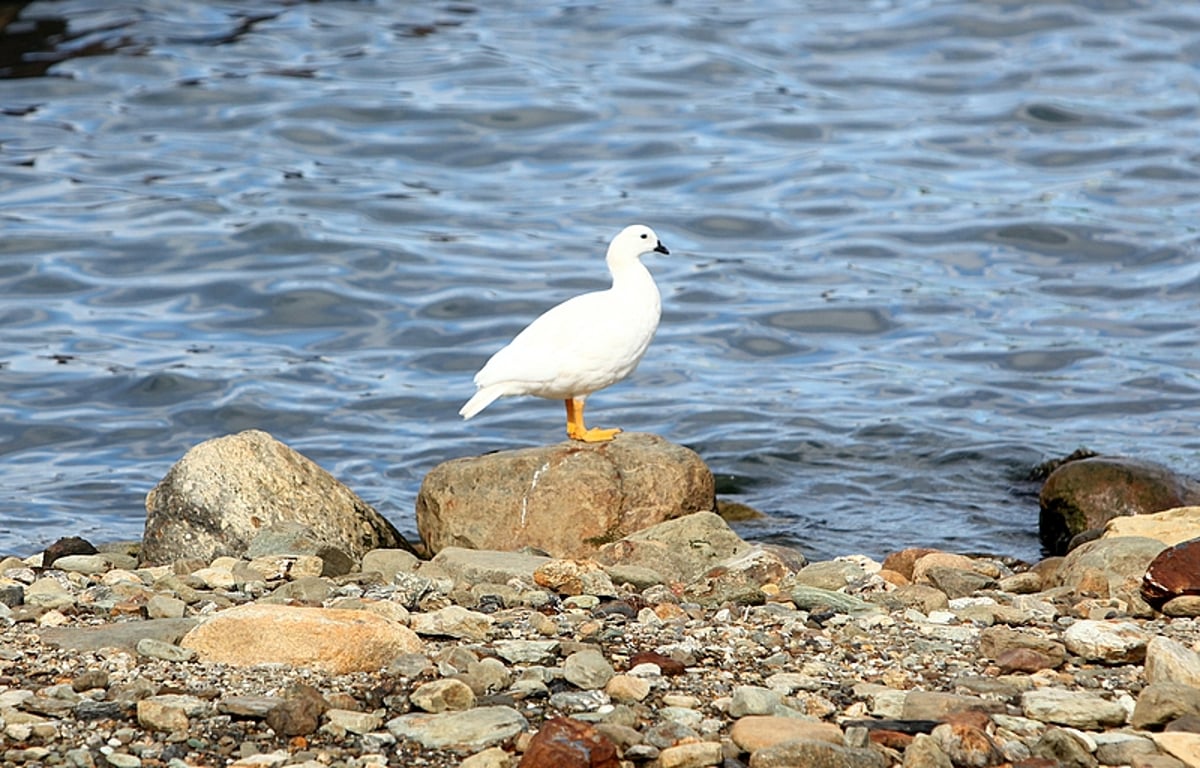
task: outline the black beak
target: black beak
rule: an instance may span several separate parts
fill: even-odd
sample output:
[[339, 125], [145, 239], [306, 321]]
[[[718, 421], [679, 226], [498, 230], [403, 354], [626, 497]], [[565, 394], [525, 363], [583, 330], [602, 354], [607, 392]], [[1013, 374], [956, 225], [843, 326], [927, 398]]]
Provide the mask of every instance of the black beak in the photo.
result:
[[654, 249], [654, 251], [660, 253], [669, 255], [669, 250], [659, 241], [657, 245]]

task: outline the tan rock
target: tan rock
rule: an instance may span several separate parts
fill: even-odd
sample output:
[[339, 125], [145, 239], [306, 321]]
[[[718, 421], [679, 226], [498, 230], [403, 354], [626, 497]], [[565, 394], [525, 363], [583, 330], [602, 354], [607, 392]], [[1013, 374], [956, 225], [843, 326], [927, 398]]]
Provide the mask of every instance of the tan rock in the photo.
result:
[[619, 703], [630, 703], [643, 701], [649, 694], [651, 689], [650, 682], [642, 678], [621, 674], [611, 678], [605, 686], [605, 692], [615, 701]]
[[408, 628], [367, 611], [296, 607], [268, 604], [248, 604], [219, 612], [184, 636], [180, 646], [195, 650], [202, 661], [242, 666], [269, 663], [279, 663], [312, 668], [332, 674], [378, 670], [400, 654], [420, 652], [422, 644], [418, 637]]
[[1119, 517], [1112, 519], [1106, 524], [1103, 536], [1107, 538], [1122, 536], [1139, 536], [1154, 539], [1171, 546], [1188, 540], [1200, 537], [1200, 506], [1185, 506], [1154, 513]]
[[912, 572], [912, 582], [920, 584], [932, 583], [928, 576], [929, 569], [942, 567], [968, 571], [973, 571], [975, 562], [972, 558], [962, 555], [938, 551], [926, 554], [915, 561]]
[[622, 433], [613, 442], [592, 444], [570, 441], [549, 446], [515, 450], [453, 460], [439, 465], [427, 474], [418, 495], [416, 513], [418, 530], [433, 553], [449, 546], [483, 549], [514, 550], [530, 545], [560, 557], [589, 557], [603, 544], [668, 519], [716, 508], [712, 474], [696, 453], [650, 434]]
[[209, 561], [220, 555], [242, 556], [259, 530], [285, 520], [309, 526], [317, 537], [358, 560], [369, 550], [381, 547], [411, 547], [386, 519], [318, 465], [266, 433], [252, 430], [209, 440], [190, 449], [146, 497], [147, 518], [140, 555], [142, 564], [162, 564], [186, 558], [199, 558]]
[[811, 721], [795, 718], [764, 715], [749, 715], [738, 719], [733, 725], [730, 734], [732, 741], [744, 752], [753, 753], [761, 749], [785, 742], [800, 739], [824, 741], [839, 745], [843, 743], [843, 734], [841, 728], [832, 723]]
[[1168, 753], [1184, 763], [1189, 768], [1200, 768], [1200, 733], [1174, 731], [1169, 732], [1150, 734], [1152, 738], [1161, 750]]
[[724, 757], [721, 744], [717, 742], [691, 742], [668, 747], [662, 750], [657, 761], [660, 768], [704, 768], [721, 765]]

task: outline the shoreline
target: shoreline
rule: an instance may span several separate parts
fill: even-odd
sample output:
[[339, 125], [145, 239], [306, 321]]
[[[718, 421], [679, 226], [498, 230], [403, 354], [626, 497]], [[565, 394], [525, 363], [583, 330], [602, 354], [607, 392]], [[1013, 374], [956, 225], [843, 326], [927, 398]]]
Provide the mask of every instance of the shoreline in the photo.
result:
[[[6, 762], [132, 768], [167, 765], [452, 766], [576, 765], [547, 757], [536, 733], [561, 716], [583, 729], [562, 737], [582, 749], [610, 749], [612, 767], [828, 765], [1193, 765], [1173, 757], [1200, 735], [1162, 729], [1182, 717], [1179, 694], [1163, 697], [1163, 685], [1200, 685], [1200, 626], [1194, 617], [1169, 618], [1126, 600], [1118, 588], [1099, 595], [1094, 578], [1088, 585], [1060, 583], [1064, 565], [1050, 562], [1016, 573], [998, 560], [908, 549], [883, 564], [856, 555], [809, 564], [786, 579], [703, 606], [680, 584], [635, 584], [578, 560], [529, 561], [527, 555], [466, 550], [419, 565], [393, 550], [370, 552], [349, 575], [321, 577], [319, 557], [281, 554], [253, 561], [228, 557], [141, 569], [127, 552], [62, 557], [44, 572], [11, 557], [0, 562], [0, 722], [0, 752]], [[315, 610], [322, 618], [367, 613], [411, 635], [415, 644], [368, 669], [340, 672], [281, 662], [246, 665], [198, 660], [184, 629], [248, 608], [270, 612], [273, 628], [294, 611]], [[273, 632], [315, 648], [317, 632], [298, 626]], [[23, 604], [8, 606], [19, 587]]]

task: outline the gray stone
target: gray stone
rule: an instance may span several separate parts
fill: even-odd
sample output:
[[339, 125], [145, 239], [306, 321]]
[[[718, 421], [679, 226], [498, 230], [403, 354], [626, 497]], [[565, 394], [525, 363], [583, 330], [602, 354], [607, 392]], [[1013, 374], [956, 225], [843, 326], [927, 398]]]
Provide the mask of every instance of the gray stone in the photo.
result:
[[251, 560], [276, 555], [301, 555], [316, 556], [322, 561], [323, 567], [317, 575], [329, 577], [341, 576], [351, 572], [355, 564], [354, 559], [343, 549], [322, 539], [312, 525], [290, 520], [279, 520], [262, 529], [251, 539], [243, 556]]
[[1135, 623], [1087, 620], [1080, 620], [1068, 627], [1062, 636], [1068, 650], [1087, 661], [1101, 662], [1107, 664], [1120, 664], [1139, 663], [1144, 660], [1147, 646], [1151, 636]]
[[1126, 711], [1121, 704], [1089, 693], [1051, 688], [1027, 691], [1022, 695], [1021, 706], [1025, 717], [1043, 722], [1072, 727], [1084, 730], [1099, 730], [1105, 727], [1123, 725], [1126, 718]]
[[1099, 763], [1082, 742], [1068, 731], [1061, 728], [1049, 728], [1032, 747], [1033, 756], [1055, 761], [1056, 766], [1063, 768], [1097, 768]]
[[941, 566], [932, 566], [923, 573], [932, 585], [952, 599], [970, 596], [982, 590], [995, 588], [997, 582], [990, 577], [972, 570]]
[[1183, 684], [1200, 689], [1200, 654], [1177, 641], [1159, 636], [1151, 639], [1147, 646], [1144, 671], [1148, 683], [1170, 682]]
[[1005, 709], [1003, 702], [971, 696], [933, 691], [912, 690], [906, 693], [901, 716], [902, 720], [944, 720], [949, 715], [967, 712], [1003, 713]]
[[1139, 693], [1131, 721], [1133, 727], [1140, 730], [1152, 730], [1160, 728], [1173, 720], [1187, 715], [1200, 716], [1200, 689], [1183, 683], [1167, 682], [1156, 682], [1148, 685]]
[[63, 556], [56, 559], [53, 564], [53, 568], [66, 572], [72, 572], [91, 575], [100, 574], [111, 568], [108, 556], [100, 554], [76, 554]]
[[830, 610], [840, 613], [855, 615], [878, 613], [882, 612], [881, 608], [866, 601], [851, 595], [807, 586], [799, 585], [791, 589], [789, 594], [794, 604], [801, 610]]
[[269, 595], [259, 600], [260, 603], [270, 604], [291, 605], [297, 604], [315, 606], [321, 605], [332, 593], [332, 587], [326, 579], [316, 576], [302, 578], [282, 584]]
[[521, 640], [499, 640], [494, 643], [495, 652], [503, 659], [509, 663], [544, 664], [557, 657], [561, 643], [557, 640]]
[[506, 706], [477, 707], [464, 712], [433, 714], [408, 714], [387, 721], [386, 727], [396, 738], [414, 741], [429, 749], [449, 749], [461, 752], [477, 752], [487, 747], [505, 742], [529, 727], [526, 720], [518, 711]]
[[441, 569], [454, 580], [472, 584], [487, 583], [505, 584], [514, 579], [533, 585], [535, 570], [552, 559], [546, 556], [515, 552], [484, 549], [476, 550], [453, 546], [442, 548], [430, 562]]
[[589, 690], [585, 691], [564, 691], [551, 695], [549, 702], [551, 707], [561, 712], [572, 714], [597, 711], [602, 707], [611, 703], [611, 699], [603, 690]]
[[575, 652], [568, 656], [563, 665], [563, 675], [566, 680], [577, 687], [584, 690], [591, 690], [602, 689], [611, 680], [615, 673], [614, 669], [601, 652], [588, 649]]
[[749, 551], [752, 546], [738, 537], [718, 515], [708, 512], [700, 512], [658, 524], [601, 547], [595, 558], [605, 566], [628, 565], [654, 569], [670, 580], [691, 584], [711, 568], [725, 560]]
[[147, 517], [140, 556], [143, 563], [158, 564], [195, 556], [209, 561], [220, 555], [242, 556], [261, 528], [286, 520], [310, 526], [317, 540], [344, 551], [350, 558], [359, 559], [369, 550], [379, 548], [412, 548], [386, 519], [315, 463], [263, 432], [252, 430], [203, 442], [187, 452], [148, 495], [146, 501]]
[[178, 662], [185, 662], [194, 660], [197, 654], [194, 650], [182, 648], [178, 645], [151, 638], [143, 638], [136, 643], [135, 649], [140, 655], [165, 661]]
[[411, 629], [419, 635], [434, 636], [443, 636], [482, 642], [489, 637], [493, 621], [489, 615], [468, 610], [456, 605], [451, 605], [429, 613], [414, 613], [411, 617]]
[[381, 548], [369, 551], [363, 556], [360, 567], [363, 573], [376, 572], [380, 573], [385, 583], [391, 583], [397, 574], [403, 572], [412, 572], [420, 562], [414, 554], [404, 549]]
[[687, 587], [684, 594], [685, 599], [705, 606], [736, 605], [757, 605], [765, 602], [766, 595], [762, 589], [766, 584], [777, 585], [795, 573], [792, 566], [773, 550], [756, 545], [748, 550], [720, 562]]
[[867, 574], [862, 565], [854, 560], [845, 559], [811, 562], [795, 574], [794, 583], [829, 591], [836, 591], [853, 584], [863, 581], [867, 578]]
[[351, 733], [360, 734], [370, 733], [382, 725], [382, 717], [374, 713], [337, 709], [330, 709], [325, 712], [324, 716], [331, 725]]
[[466, 669], [458, 677], [472, 689], [479, 696], [485, 695], [506, 689], [512, 682], [512, 673], [502, 662], [494, 658], [485, 658], [468, 662]]
[[1067, 553], [1055, 574], [1055, 584], [1086, 592], [1100, 592], [1102, 597], [1118, 597], [1128, 602], [1133, 615], [1153, 615], [1153, 611], [1140, 596], [1141, 581], [1149, 564], [1166, 546], [1162, 542], [1142, 537], [1120, 537], [1090, 541]]
[[147, 616], [151, 619], [178, 619], [184, 616], [187, 604], [182, 600], [162, 594], [156, 594], [149, 599], [146, 604]]
[[773, 715], [782, 703], [782, 698], [779, 693], [769, 688], [742, 685], [733, 689], [729, 706], [729, 714], [734, 717], [739, 718], [749, 715]]
[[92, 651], [111, 647], [134, 651], [139, 641], [147, 638], [177, 644], [186, 633], [198, 625], [198, 620], [191, 618], [181, 619], [162, 619], [120, 623], [88, 627], [63, 627], [42, 629], [39, 633], [43, 642], [55, 647], [83, 651]]

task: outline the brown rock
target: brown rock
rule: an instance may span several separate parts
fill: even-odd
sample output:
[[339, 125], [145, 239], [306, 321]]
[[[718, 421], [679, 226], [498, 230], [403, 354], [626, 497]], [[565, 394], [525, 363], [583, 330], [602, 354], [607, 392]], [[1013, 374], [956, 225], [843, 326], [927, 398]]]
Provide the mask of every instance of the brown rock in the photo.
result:
[[843, 744], [843, 734], [841, 728], [832, 723], [806, 721], [797, 718], [763, 715], [748, 715], [740, 718], [734, 723], [730, 732], [730, 739], [744, 752], [753, 753], [760, 749], [796, 739], [812, 739], [838, 744]]
[[888, 763], [881, 753], [873, 749], [865, 748], [853, 748], [817, 740], [792, 740], [761, 749], [752, 754], [749, 761], [749, 768], [795, 768], [800, 765], [809, 768], [884, 768]]
[[1150, 563], [1142, 580], [1141, 593], [1146, 600], [1153, 605], [1160, 605], [1175, 597], [1200, 595], [1200, 539], [1193, 539], [1169, 547], [1157, 555]]
[[642, 651], [634, 654], [629, 658], [628, 665], [629, 670], [641, 664], [653, 664], [658, 666], [663, 676], [672, 676], [684, 674], [686, 668], [684, 664], [666, 655], [653, 651]]
[[942, 720], [951, 715], [969, 712], [982, 712], [987, 713], [1004, 712], [1004, 703], [977, 697], [942, 692], [913, 690], [905, 695], [901, 718], [905, 720]]
[[550, 446], [513, 450], [453, 460], [438, 465], [425, 476], [416, 503], [417, 527], [432, 553], [449, 546], [483, 549], [515, 550], [530, 545], [558, 557], [589, 557], [602, 545], [660, 522], [699, 511], [712, 511], [716, 507], [713, 476], [696, 453], [651, 434], [623, 433], [611, 442], [591, 444], [569, 441]]
[[924, 556], [940, 550], [925, 548], [908, 548], [888, 555], [882, 563], [882, 569], [899, 573], [909, 581], [913, 581], [913, 572], [915, 563]]
[[1200, 489], [1193, 481], [1175, 474], [1164, 466], [1118, 457], [1093, 457], [1064, 464], [1050, 474], [1042, 488], [1040, 496], [1040, 534], [1044, 545], [1053, 553], [1062, 554], [1073, 537], [1088, 530], [1100, 528], [1117, 516], [1147, 514], [1188, 505], [1200, 499]]
[[201, 558], [208, 561], [222, 555], [241, 556], [260, 529], [289, 520], [308, 526], [319, 539], [358, 560], [369, 550], [377, 548], [411, 548], [395, 528], [375, 510], [319, 466], [266, 433], [252, 430], [206, 441], [189, 450], [146, 497], [147, 517], [140, 556], [142, 564], [162, 564], [185, 558]]
[[998, 765], [1005, 761], [1003, 754], [981, 726], [972, 724], [955, 722], [937, 726], [931, 735], [954, 765], [967, 766], [989, 766]]
[[73, 555], [88, 555], [97, 554], [98, 550], [88, 541], [79, 537], [64, 537], [58, 539], [44, 550], [41, 563], [43, 569], [50, 569], [55, 561], [62, 557]]
[[587, 723], [568, 717], [558, 717], [544, 723], [539, 731], [532, 738], [517, 768], [619, 768], [620, 764], [616, 746], [609, 738]]
[[290, 686], [284, 694], [282, 701], [268, 711], [265, 719], [267, 724], [278, 734], [285, 736], [294, 736], [307, 735], [315, 732], [320, 723], [321, 715], [330, 707], [317, 689], [310, 685], [298, 683]]
[[1001, 626], [994, 626], [983, 629], [980, 634], [979, 647], [982, 656], [1000, 661], [1000, 656], [1008, 652], [1019, 650], [1031, 651], [1048, 658], [1050, 668], [1055, 668], [1061, 665], [1065, 659], [1066, 647], [1058, 641], [1029, 632], [1016, 630]]
[[995, 658], [996, 663], [1002, 673], [1006, 674], [1016, 672], [1032, 673], [1045, 669], [1053, 669], [1059, 665], [1047, 654], [1028, 648], [1010, 648], [999, 653]]
[[423, 644], [410, 629], [368, 611], [314, 608], [252, 603], [219, 612], [184, 636], [180, 646], [195, 650], [202, 661], [242, 666], [269, 663], [279, 663], [312, 668], [335, 674], [379, 670], [400, 654], [418, 652]]
[[609, 576], [597, 562], [590, 560], [552, 559], [536, 568], [533, 575], [534, 582], [541, 586], [567, 596], [581, 595], [614, 596], [616, 591]]

